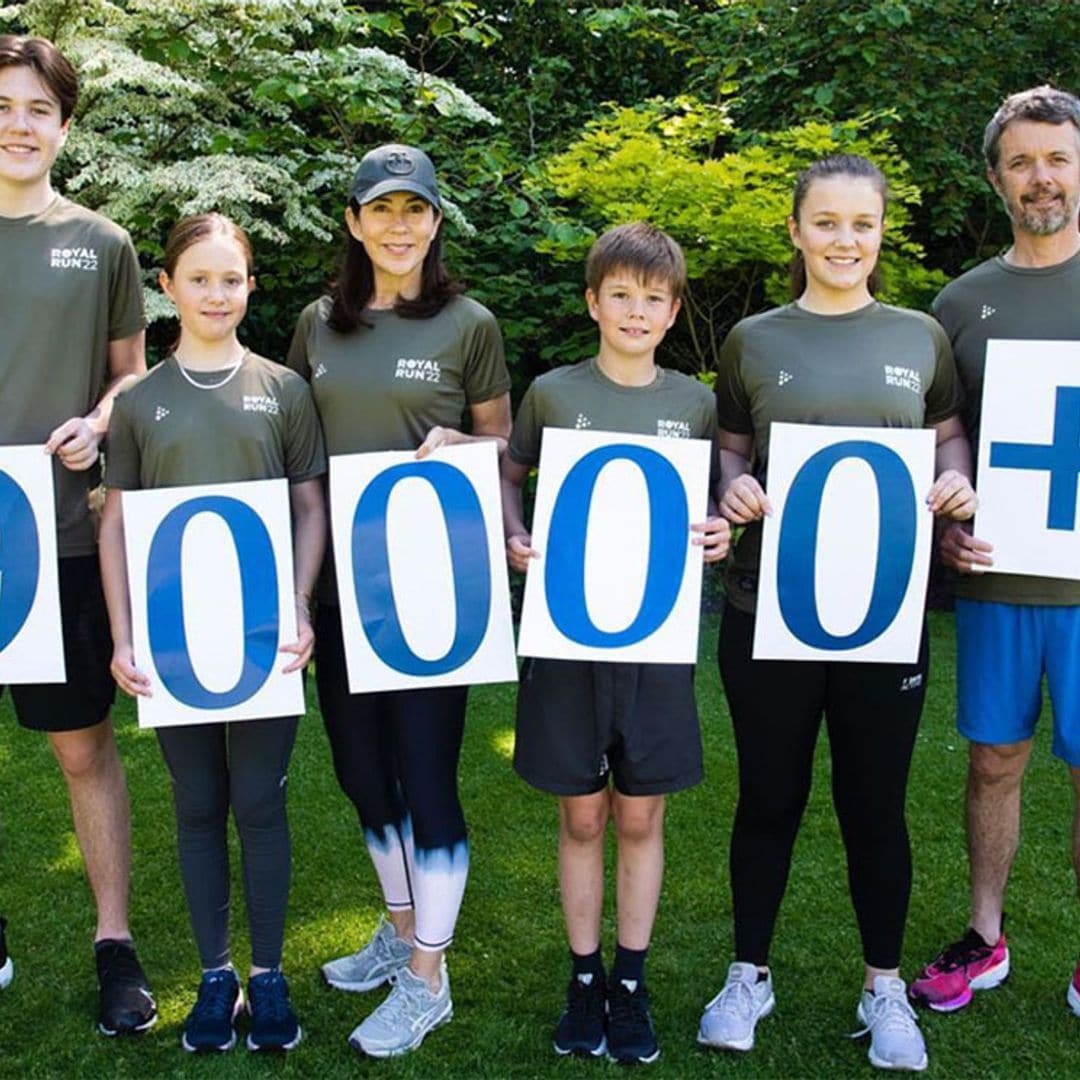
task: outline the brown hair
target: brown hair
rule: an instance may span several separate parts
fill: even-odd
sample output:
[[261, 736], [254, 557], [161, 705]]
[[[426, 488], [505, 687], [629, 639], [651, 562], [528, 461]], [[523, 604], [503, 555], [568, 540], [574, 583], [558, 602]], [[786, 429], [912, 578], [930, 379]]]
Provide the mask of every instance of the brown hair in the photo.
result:
[[[797, 221], [806, 195], [814, 181], [839, 176], [869, 180], [882, 199], [882, 221], [888, 205], [889, 196], [887, 179], [881, 170], [864, 156], [850, 154], [837, 154], [818, 160], [798, 174], [793, 192], [791, 216]], [[790, 287], [792, 300], [798, 299], [806, 289], [807, 283], [805, 261], [801, 251], [796, 251], [790, 266]], [[880, 264], [874, 266], [867, 282], [868, 290], [873, 297], [879, 291], [881, 284]]]
[[44, 38], [13, 35], [0, 35], [0, 68], [11, 67], [27, 67], [33, 70], [47, 89], [59, 102], [62, 122], [66, 122], [74, 111], [78, 98], [78, 77], [71, 64], [60, 50], [51, 42]]
[[249, 277], [254, 272], [254, 262], [253, 251], [247, 234], [234, 222], [220, 213], [210, 212], [184, 218], [175, 224], [167, 238], [163, 254], [163, 270], [170, 279], [174, 276], [176, 265], [181, 255], [196, 243], [212, 235], [225, 235], [235, 240], [243, 250]]
[[684, 255], [678, 243], [663, 230], [641, 221], [615, 227], [602, 234], [593, 244], [586, 258], [585, 277], [588, 288], [596, 293], [605, 277], [618, 269], [630, 271], [645, 282], [662, 281], [670, 290], [675, 299], [681, 299], [687, 287], [687, 275]]
[[1044, 85], [1010, 95], [997, 110], [984, 131], [983, 152], [988, 168], [996, 172], [998, 163], [1000, 138], [1007, 125], [1015, 120], [1030, 120], [1052, 124], [1071, 123], [1076, 131], [1080, 134], [1080, 100], [1072, 94], [1054, 88], [1048, 85]]

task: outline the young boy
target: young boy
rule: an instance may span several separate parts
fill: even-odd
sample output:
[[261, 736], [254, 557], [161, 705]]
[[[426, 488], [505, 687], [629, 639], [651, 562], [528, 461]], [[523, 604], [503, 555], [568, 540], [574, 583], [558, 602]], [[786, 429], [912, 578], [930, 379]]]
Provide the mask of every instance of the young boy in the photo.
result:
[[[566, 1002], [553, 1042], [559, 1054], [603, 1055], [622, 1063], [653, 1062], [660, 1054], [649, 1015], [644, 968], [663, 875], [663, 818], [665, 794], [691, 786], [702, 778], [702, 757], [691, 665], [614, 663], [528, 659], [522, 671], [519, 689], [514, 767], [522, 777], [537, 788], [560, 796], [559, 878], [572, 964]], [[521, 405], [501, 468], [508, 560], [520, 572], [537, 556], [521, 517], [521, 485], [538, 461], [544, 427], [580, 428], [652, 435], [661, 434], [716, 440], [714, 397], [701, 382], [656, 366], [654, 352], [677, 316], [686, 282], [684, 257], [676, 242], [655, 227], [637, 222], [607, 231], [593, 246], [586, 261], [587, 307], [601, 334], [596, 357], [548, 373], [534, 381]], [[610, 978], [605, 976], [600, 944], [605, 834], [609, 818], [614, 820], [617, 842], [617, 946]], [[726, 521], [712, 517], [693, 528], [709, 562], [724, 558], [730, 538]]]
[[12, 696], [20, 726], [46, 732], [68, 787], [75, 829], [97, 907], [95, 950], [100, 999], [99, 1028], [105, 1035], [144, 1030], [156, 1020], [156, 1008], [135, 955], [128, 926], [129, 811], [124, 777], [108, 716], [115, 690], [110, 674], [111, 647], [87, 495], [99, 480], [98, 457], [116, 392], [144, 370], [142, 294], [139, 267], [130, 239], [120, 227], [56, 194], [51, 184], [51, 168], [66, 139], [78, 92], [77, 76], [63, 53], [45, 39], [0, 35], [0, 312], [0, 445], [41, 444], [54, 459], [60, 595], [67, 683], [14, 686]]

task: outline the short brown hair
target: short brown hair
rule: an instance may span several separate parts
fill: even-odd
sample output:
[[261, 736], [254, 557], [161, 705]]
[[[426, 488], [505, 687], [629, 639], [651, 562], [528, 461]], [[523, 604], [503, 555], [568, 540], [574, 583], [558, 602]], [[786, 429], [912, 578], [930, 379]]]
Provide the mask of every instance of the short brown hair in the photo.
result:
[[585, 272], [587, 287], [596, 293], [605, 278], [617, 269], [624, 269], [633, 273], [646, 282], [663, 282], [669, 289], [675, 299], [681, 299], [687, 287], [687, 275], [684, 255], [678, 243], [662, 230], [641, 221], [615, 227], [602, 234], [592, 246], [586, 259]]
[[51, 42], [43, 38], [12, 35], [0, 35], [0, 68], [11, 67], [27, 67], [33, 70], [47, 89], [53, 94], [60, 104], [62, 122], [66, 122], [74, 111], [78, 98], [78, 77], [71, 64], [60, 50]]
[[999, 157], [999, 146], [1001, 135], [1009, 123], [1016, 120], [1029, 120], [1058, 125], [1071, 122], [1075, 131], [1080, 135], [1080, 100], [1075, 96], [1047, 85], [1043, 85], [1010, 95], [997, 110], [984, 131], [983, 152], [987, 166], [996, 173]]

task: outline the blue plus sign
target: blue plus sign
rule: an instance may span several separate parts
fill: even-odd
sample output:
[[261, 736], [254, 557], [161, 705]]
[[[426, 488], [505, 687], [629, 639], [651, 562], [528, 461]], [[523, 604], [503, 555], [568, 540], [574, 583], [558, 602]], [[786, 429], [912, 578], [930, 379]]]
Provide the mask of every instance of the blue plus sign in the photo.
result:
[[1038, 470], [1047, 470], [1050, 475], [1050, 495], [1047, 519], [1047, 529], [1072, 531], [1076, 528], [1077, 482], [1080, 472], [1080, 387], [1058, 387], [1056, 393], [1053, 443], [1048, 445], [996, 442], [991, 444], [990, 467]]

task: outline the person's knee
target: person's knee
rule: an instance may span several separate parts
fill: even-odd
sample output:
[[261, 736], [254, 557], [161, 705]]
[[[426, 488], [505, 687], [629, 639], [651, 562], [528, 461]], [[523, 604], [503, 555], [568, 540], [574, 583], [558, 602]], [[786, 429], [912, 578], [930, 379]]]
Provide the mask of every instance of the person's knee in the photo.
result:
[[561, 826], [564, 836], [575, 843], [582, 844], [593, 843], [604, 835], [608, 819], [608, 807], [606, 802], [590, 799], [579, 802], [577, 799], [563, 799], [561, 809]]
[[98, 776], [117, 761], [117, 754], [110, 723], [105, 721], [92, 727], [74, 731], [50, 733], [50, 742], [57, 761], [66, 779], [70, 781], [77, 781]]
[[664, 805], [663, 796], [630, 797], [616, 796], [613, 807], [617, 834], [620, 842], [641, 843], [654, 838], [663, 827]]
[[231, 799], [233, 812], [238, 831], [275, 829], [284, 826], [286, 818], [285, 777], [275, 777], [261, 784], [238, 785], [234, 784]]
[[996, 745], [972, 742], [969, 746], [969, 780], [974, 787], [981, 789], [991, 788], [1004, 792], [1020, 787], [1031, 749], [1030, 739], [1017, 743]]

